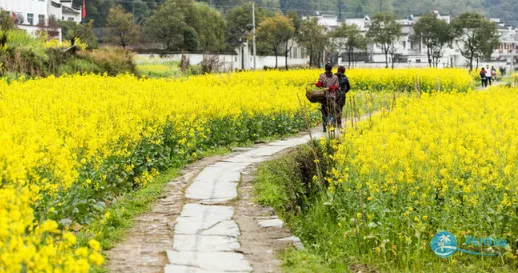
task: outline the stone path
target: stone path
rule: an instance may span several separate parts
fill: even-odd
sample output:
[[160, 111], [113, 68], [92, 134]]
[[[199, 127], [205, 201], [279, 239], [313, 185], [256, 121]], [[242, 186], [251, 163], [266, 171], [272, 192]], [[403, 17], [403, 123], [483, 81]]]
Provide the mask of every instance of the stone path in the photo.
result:
[[[237, 188], [243, 172], [249, 166], [266, 160], [271, 156], [286, 149], [294, 147], [308, 142], [310, 136], [306, 136], [273, 142], [239, 154], [207, 166], [195, 177], [193, 182], [187, 189], [185, 195], [187, 201], [176, 221], [172, 248], [166, 251], [169, 262], [163, 270], [167, 273], [224, 273], [228, 272], [237, 273], [253, 272], [254, 270], [247, 259], [239, 250], [241, 246], [239, 240], [241, 232], [239, 227], [234, 219], [234, 213], [235, 209], [231, 202], [239, 196]], [[276, 220], [268, 220], [263, 223], [267, 226], [283, 224]], [[324, 134], [316, 133], [312, 136], [317, 139]]]

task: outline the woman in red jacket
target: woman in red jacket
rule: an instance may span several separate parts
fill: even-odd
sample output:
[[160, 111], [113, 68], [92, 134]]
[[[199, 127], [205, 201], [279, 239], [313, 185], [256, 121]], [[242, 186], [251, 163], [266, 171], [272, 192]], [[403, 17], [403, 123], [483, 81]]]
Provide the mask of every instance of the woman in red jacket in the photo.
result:
[[339, 89], [339, 84], [338, 77], [332, 73], [332, 65], [328, 62], [325, 66], [325, 73], [321, 74], [316, 85], [318, 87], [326, 88], [326, 100], [322, 104], [321, 110], [322, 114], [323, 127], [323, 131], [326, 132], [329, 121], [336, 123], [336, 102], [337, 92]]

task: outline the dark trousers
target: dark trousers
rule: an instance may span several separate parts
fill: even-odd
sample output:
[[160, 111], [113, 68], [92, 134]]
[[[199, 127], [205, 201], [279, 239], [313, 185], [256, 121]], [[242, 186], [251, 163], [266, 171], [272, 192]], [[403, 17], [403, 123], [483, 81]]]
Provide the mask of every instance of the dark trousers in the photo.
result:
[[[328, 125], [336, 126], [338, 115], [337, 110], [338, 109], [336, 99], [332, 98], [327, 98], [325, 102], [321, 104], [322, 121], [324, 133], [325, 132]], [[329, 124], [329, 121], [332, 116], [333, 118], [333, 124]]]
[[329, 113], [327, 103], [322, 103], [321, 106], [322, 119], [323, 129], [325, 133], [326, 131], [327, 126]]
[[[492, 77], [488, 77], [490, 78], [487, 78], [487, 80], [489, 84], [490, 87], [492, 84]], [[487, 87], [487, 82], [486, 85]]]
[[342, 121], [343, 109], [345, 105], [346, 101], [346, 97], [345, 94], [339, 94], [337, 98], [337, 123], [339, 126], [340, 128], [342, 125]]
[[487, 87], [488, 83], [488, 82], [487, 78], [482, 78], [481, 81], [482, 83], [482, 87]]

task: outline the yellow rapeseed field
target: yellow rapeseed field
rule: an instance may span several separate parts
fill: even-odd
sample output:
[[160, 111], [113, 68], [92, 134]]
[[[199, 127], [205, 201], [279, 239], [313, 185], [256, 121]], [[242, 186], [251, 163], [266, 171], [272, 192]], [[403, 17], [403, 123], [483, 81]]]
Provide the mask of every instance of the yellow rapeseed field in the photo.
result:
[[[468, 235], [480, 237], [504, 238], [513, 243], [518, 235], [518, 89], [499, 88], [483, 92], [425, 94], [418, 98], [402, 98], [395, 109], [390, 114], [380, 113], [362, 124], [356, 129], [349, 129], [333, 157], [336, 164], [329, 176], [329, 190], [336, 195], [335, 202], [339, 215], [350, 215], [354, 220], [344, 219], [339, 223], [353, 234], [358, 222], [361, 234], [361, 248], [366, 252], [374, 253], [374, 257], [407, 265], [425, 260], [422, 255], [433, 255], [429, 248], [429, 242], [438, 231], [446, 230], [462, 238]], [[508, 244], [506, 257], [514, 259], [517, 255], [514, 244]], [[354, 246], [357, 240], [351, 239]]]
[[[104, 216], [107, 204], [117, 196], [146, 184], [162, 170], [193, 160], [212, 148], [253, 140], [267, 136], [284, 135], [296, 132], [306, 126], [298, 96], [304, 104], [304, 85], [316, 81], [320, 71], [316, 70], [283, 71], [210, 75], [174, 80], [161, 80], [140, 79], [127, 75], [112, 77], [91, 75], [16, 81], [9, 83], [0, 80], [0, 229], [0, 272], [88, 272], [91, 265], [103, 263], [99, 243], [92, 239], [87, 247], [79, 247], [74, 234], [68, 231], [70, 226], [87, 225]], [[358, 70], [348, 72], [355, 90], [413, 90], [418, 82], [422, 91], [451, 90], [466, 91], [472, 85], [469, 74], [459, 70]], [[311, 121], [318, 120], [318, 114], [314, 110]]]

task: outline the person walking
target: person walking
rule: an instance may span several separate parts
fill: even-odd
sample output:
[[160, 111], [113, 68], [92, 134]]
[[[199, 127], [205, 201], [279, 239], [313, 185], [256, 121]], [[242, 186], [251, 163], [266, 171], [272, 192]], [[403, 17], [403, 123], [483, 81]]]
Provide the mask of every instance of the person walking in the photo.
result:
[[339, 85], [340, 89], [337, 93], [337, 122], [339, 127], [342, 127], [342, 121], [343, 107], [345, 106], [346, 100], [346, 95], [350, 90], [351, 88], [348, 77], [345, 75], [346, 69], [344, 66], [340, 66], [337, 73], [335, 74], [338, 78]]
[[329, 63], [325, 63], [325, 73], [321, 74], [316, 85], [317, 87], [326, 88], [326, 96], [325, 100], [321, 104], [321, 108], [323, 127], [323, 132], [326, 132], [330, 117], [330, 114], [334, 114], [336, 107], [336, 94], [339, 89], [338, 77], [332, 73], [332, 65]]
[[493, 66], [492, 65], [491, 72], [492, 81], [496, 82], [497, 80], [497, 71], [495, 67]]
[[492, 81], [491, 68], [490, 70], [489, 65], [487, 65], [485, 70], [486, 72], [486, 80], [490, 87], [492, 85]]
[[487, 88], [487, 84], [486, 71], [484, 67], [482, 67], [482, 69], [480, 73], [481, 80], [482, 86], [482, 88]]

